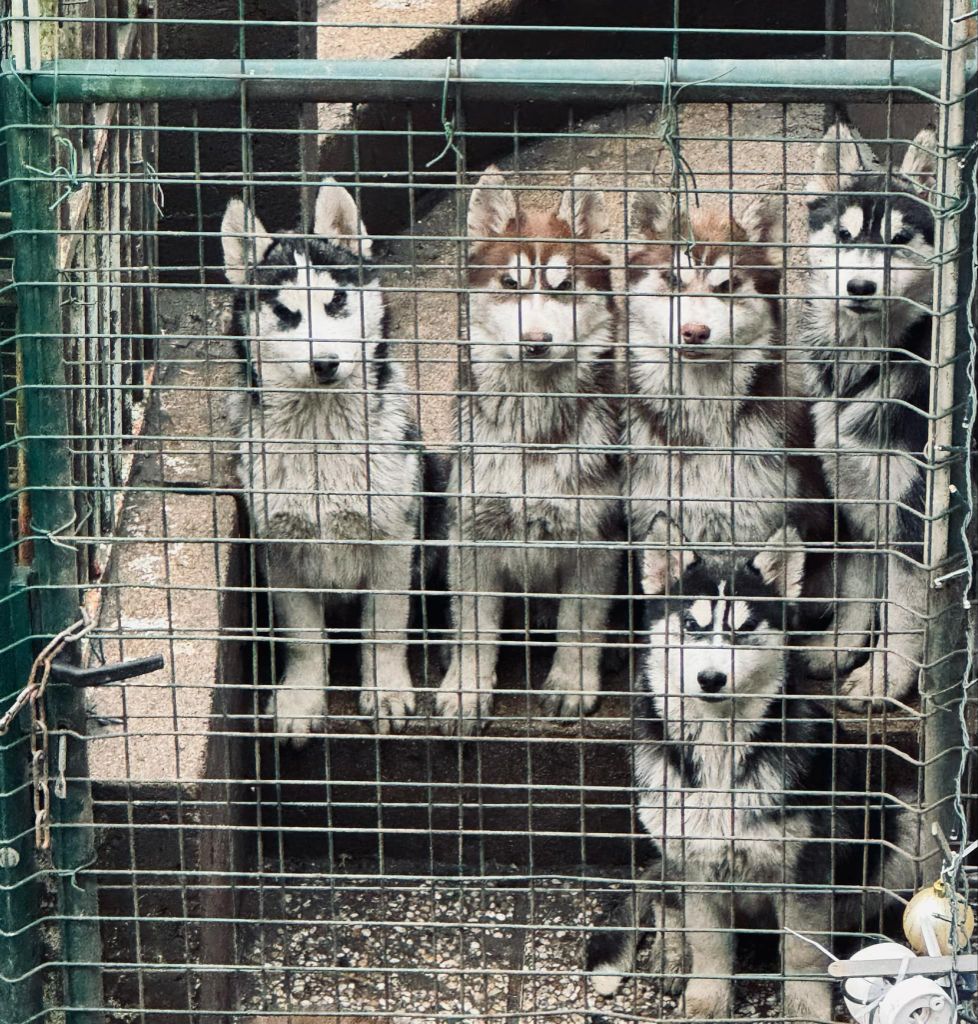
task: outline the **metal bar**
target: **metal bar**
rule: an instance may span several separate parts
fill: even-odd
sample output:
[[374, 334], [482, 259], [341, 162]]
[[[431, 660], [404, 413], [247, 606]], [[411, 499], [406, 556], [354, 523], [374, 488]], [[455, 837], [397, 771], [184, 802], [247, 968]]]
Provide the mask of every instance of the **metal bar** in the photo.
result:
[[[9, 125], [7, 132], [13, 222], [20, 226], [13, 238], [21, 358], [24, 437], [34, 555], [30, 583], [34, 592], [33, 633], [44, 638], [52, 637], [78, 618], [79, 598], [76, 552], [66, 539], [75, 520], [69, 430], [57, 264], [57, 239], [50, 181], [29, 169], [51, 167], [51, 127], [38, 119], [39, 107], [12, 76], [3, 80], [4, 107]], [[97, 921], [97, 895], [94, 881], [76, 873], [94, 862], [91, 798], [85, 744], [68, 741], [65, 775], [68, 780], [64, 798], [52, 800], [53, 842], [66, 978], [67, 1004], [77, 1008], [65, 1015], [74, 1024], [96, 1024], [101, 1016], [85, 1009], [102, 1005], [100, 936]], [[47, 695], [49, 721], [53, 728], [75, 733], [84, 716], [83, 693], [65, 686]]]
[[[468, 59], [448, 77], [465, 100], [615, 103], [659, 101], [668, 76], [674, 95], [680, 88], [683, 102], [793, 101], [825, 100], [844, 90], [848, 100], [866, 102], [937, 100], [941, 93], [941, 60], [907, 60], [676, 60], [670, 70], [664, 60], [569, 60]], [[237, 100], [242, 81], [251, 99], [319, 102], [389, 101], [393, 102], [438, 101], [445, 87], [445, 61], [423, 59], [359, 60], [65, 60], [47, 63], [28, 77], [35, 96], [44, 103], [65, 102], [151, 101], [209, 102]], [[974, 64], [969, 67], [968, 80], [974, 81]]]
[[[34, 970], [41, 958], [39, 927], [32, 927], [32, 913], [39, 903], [33, 835], [32, 806], [28, 767], [30, 757], [21, 720], [17, 720], [0, 740], [0, 915], [0, 1021], [26, 1020], [42, 1014], [41, 975]], [[14, 500], [10, 494], [5, 463], [0, 459], [0, 660], [5, 668], [0, 678], [0, 709], [5, 711], [25, 680], [31, 664], [29, 641], [30, 631], [25, 574], [14, 565], [13, 508]], [[6, 147], [0, 147], [0, 172], [6, 177]]]
[[[930, 430], [930, 451], [936, 467], [929, 480], [931, 491], [926, 507], [931, 514], [925, 527], [925, 551], [941, 576], [963, 563], [966, 540], [961, 529], [963, 502], [970, 501], [964, 462], [970, 441], [965, 423], [970, 351], [968, 315], [973, 276], [972, 245], [976, 217], [972, 201], [944, 216], [940, 248], [958, 257], [945, 262], [935, 277], [935, 298], [945, 309], [953, 298], [956, 311], [947, 313], [935, 323], [934, 373], [930, 406], [934, 413]], [[920, 688], [924, 718], [924, 797], [929, 816], [950, 833], [962, 824], [955, 821], [955, 793], [960, 783], [962, 738], [959, 713], [966, 696], [965, 639], [967, 627], [961, 579], [951, 586], [932, 588], [933, 627], [928, 631]], [[952, 16], [965, 10], [963, 0], [944, 0], [948, 38], [940, 114], [939, 139], [950, 153], [965, 152], [967, 134], [975, 119], [975, 96], [965, 92], [965, 27], [954, 23]], [[962, 162], [952, 156], [942, 161], [944, 176], [937, 186], [946, 197], [968, 196], [969, 186], [962, 178]]]
[[978, 968], [978, 955], [966, 954], [954, 957], [948, 956], [931, 957], [920, 956], [896, 959], [832, 961], [828, 967], [828, 973], [835, 978], [865, 977], [901, 975], [909, 976], [926, 975], [939, 975], [954, 970], [960, 973], [975, 972]]

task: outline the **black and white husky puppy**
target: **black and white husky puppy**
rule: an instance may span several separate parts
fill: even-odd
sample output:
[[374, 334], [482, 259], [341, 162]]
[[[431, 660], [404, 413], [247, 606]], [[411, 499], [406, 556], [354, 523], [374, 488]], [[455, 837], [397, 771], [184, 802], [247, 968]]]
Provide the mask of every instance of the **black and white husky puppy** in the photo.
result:
[[[641, 675], [634, 768], [639, 818], [660, 856], [643, 875], [636, 898], [622, 899], [604, 930], [591, 935], [587, 966], [596, 992], [609, 996], [633, 969], [640, 928], [655, 917], [657, 944], [652, 970], [662, 972], [664, 990], [676, 996], [684, 991], [687, 1017], [727, 1017], [732, 1013], [735, 919], [747, 926], [789, 928], [829, 945], [833, 931], [860, 930], [861, 913], [872, 921], [862, 886], [901, 890], [913, 883], [912, 858], [891, 851], [913, 851], [910, 816], [897, 799], [880, 794], [881, 751], [841, 735], [830, 709], [796, 694], [801, 662], [786, 645], [802, 586], [805, 555], [797, 532], [779, 530], [753, 559], [739, 561], [731, 575], [695, 554], [648, 549], [642, 566], [652, 592], [668, 581], [667, 596], [648, 600], [648, 644]], [[784, 934], [785, 1016], [831, 1021], [832, 992], [823, 953], [788, 933]]]
[[781, 274], [771, 249], [781, 238], [781, 214], [772, 196], [757, 196], [735, 218], [727, 211], [695, 206], [678, 216], [669, 194], [649, 190], [637, 195], [630, 212], [631, 241], [627, 257], [628, 371], [627, 441], [631, 449], [623, 483], [633, 540], [642, 544], [658, 517], [668, 516], [693, 545], [744, 550], [756, 545], [787, 521], [796, 523], [807, 541], [824, 529], [825, 509], [816, 500], [826, 496], [819, 461], [803, 452], [813, 443], [810, 413], [802, 400], [804, 383], [785, 356], [781, 308]]
[[495, 681], [496, 647], [505, 593], [568, 595], [560, 600], [557, 624], [558, 646], [546, 683], [552, 710], [567, 715], [586, 713], [595, 705], [600, 687], [599, 659], [621, 555], [600, 543], [620, 539], [619, 467], [614, 450], [621, 440], [614, 399], [616, 383], [613, 349], [615, 318], [611, 294], [610, 259], [601, 244], [608, 224], [603, 197], [580, 175], [554, 211], [521, 208], [496, 169], [491, 168], [479, 179], [468, 208], [470, 313], [467, 368], [471, 393], [460, 396], [461, 449], [450, 482], [450, 579], [461, 654], [455, 652], [435, 705], [445, 727], [470, 732], [490, 710]]
[[286, 668], [268, 706], [278, 733], [291, 735], [297, 744], [322, 723], [330, 651], [323, 634], [330, 605], [363, 594], [361, 713], [375, 717], [380, 732], [398, 727], [414, 707], [407, 641], [413, 553], [419, 533], [424, 463], [402, 370], [387, 352], [385, 302], [376, 267], [370, 261], [371, 245], [351, 194], [328, 178], [317, 191], [313, 237], [270, 234], [238, 198], [230, 201], [221, 223], [226, 277], [237, 289], [233, 331], [247, 346], [254, 388], [232, 408], [233, 429], [240, 439], [238, 472], [247, 497], [253, 529], [263, 544], [262, 561], [273, 596], [274, 633], [286, 642]]
[[935, 221], [926, 199], [935, 183], [935, 134], [928, 128], [914, 138], [899, 169], [887, 173], [852, 128], [840, 123], [828, 130], [817, 151], [815, 175], [809, 183], [809, 254], [813, 272], [799, 341], [809, 347], [810, 390], [814, 396], [815, 441], [829, 486], [861, 542], [889, 550], [879, 561], [866, 556], [848, 558], [840, 575], [844, 598], [853, 598], [847, 643], [873, 629], [874, 598], [885, 598], [878, 642], [840, 688], [854, 697], [886, 696], [900, 700], [914, 688], [922, 657], [922, 609], [926, 608], [927, 573], [914, 563], [923, 561], [923, 519], [926, 485], [923, 463], [927, 434]]

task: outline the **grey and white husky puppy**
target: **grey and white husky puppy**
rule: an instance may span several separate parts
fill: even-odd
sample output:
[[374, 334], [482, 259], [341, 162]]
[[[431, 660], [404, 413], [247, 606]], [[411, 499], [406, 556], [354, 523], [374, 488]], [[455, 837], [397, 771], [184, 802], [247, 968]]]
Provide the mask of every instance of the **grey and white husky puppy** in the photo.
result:
[[[841, 734], [829, 708], [798, 695], [804, 664], [787, 644], [803, 582], [805, 553], [796, 531], [778, 531], [756, 556], [739, 560], [732, 573], [695, 554], [648, 549], [643, 569], [651, 593], [666, 584], [667, 596], [648, 600], [648, 640], [640, 679], [634, 771], [639, 817], [659, 856], [643, 874], [637, 892], [620, 901], [605, 928], [590, 937], [587, 966], [597, 993], [610, 996], [634, 966], [640, 928], [654, 922], [658, 938], [651, 970], [662, 973], [662, 989], [675, 996], [685, 992], [686, 1017], [728, 1017], [732, 1013], [735, 919], [740, 926], [789, 928], [829, 945], [832, 933], [856, 930], [880, 911], [867, 904], [867, 892], [905, 890], [913, 884], [914, 818], [902, 805], [909, 793], [884, 794], [881, 786], [883, 749]], [[832, 993], [822, 952], [787, 932], [784, 936], [785, 1016], [832, 1021]]]
[[923, 562], [923, 532], [926, 479], [922, 465], [927, 441], [935, 220], [927, 199], [935, 182], [935, 135], [929, 128], [917, 134], [899, 168], [888, 172], [878, 164], [866, 143], [848, 126], [841, 123], [829, 129], [817, 151], [815, 174], [808, 185], [809, 253], [812, 267], [810, 295], [805, 304], [800, 341], [809, 348], [809, 382], [814, 397], [815, 440], [829, 485], [860, 543], [885, 549], [882, 557], [852, 556], [845, 560], [839, 578], [850, 605], [843, 643], [865, 643], [873, 625], [876, 598], [884, 597], [878, 640], [839, 689], [853, 697], [904, 697], [914, 689], [922, 659], [921, 616], [927, 604], [927, 573], [916, 563]]
[[398, 727], [414, 707], [407, 643], [413, 553], [419, 533], [425, 466], [403, 373], [388, 351], [385, 302], [377, 267], [369, 261], [372, 245], [350, 192], [327, 178], [317, 192], [313, 237], [269, 234], [241, 200], [230, 200], [223, 218], [222, 233], [226, 277], [237, 288], [233, 331], [247, 346], [253, 388], [232, 409], [233, 429], [239, 439], [238, 468], [273, 597], [274, 633], [286, 642], [285, 674], [268, 703], [278, 733], [290, 735], [297, 744], [319, 727], [324, 712], [330, 649], [323, 635], [329, 608], [362, 594], [362, 666], [361, 713], [375, 717], [380, 732]]
[[603, 197], [580, 175], [555, 210], [543, 211], [521, 207], [496, 168], [489, 168], [473, 190], [468, 211], [470, 312], [467, 368], [470, 393], [460, 396], [461, 448], [450, 480], [450, 584], [462, 653], [454, 653], [436, 700], [436, 710], [446, 728], [471, 732], [490, 711], [495, 679], [496, 647], [506, 593], [559, 595], [557, 651], [545, 685], [552, 710], [569, 715], [589, 712], [595, 704], [600, 686], [599, 659], [621, 555], [599, 544], [619, 538], [619, 472], [614, 448], [621, 436], [614, 401], [616, 379], [613, 348], [615, 321], [608, 256], [601, 244], [608, 224]]

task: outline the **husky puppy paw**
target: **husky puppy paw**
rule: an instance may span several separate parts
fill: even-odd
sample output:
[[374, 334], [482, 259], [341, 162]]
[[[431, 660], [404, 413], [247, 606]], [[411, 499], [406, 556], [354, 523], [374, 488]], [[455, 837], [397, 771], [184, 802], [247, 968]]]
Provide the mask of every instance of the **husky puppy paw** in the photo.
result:
[[362, 684], [359, 700], [360, 713], [376, 720], [378, 732], [382, 734], [401, 731], [405, 728], [408, 718], [415, 712], [415, 699], [412, 682], [406, 666], [388, 672], [381, 665], [377, 674], [378, 683], [384, 679], [384, 686], [374, 685], [365, 679]]
[[[463, 735], [472, 735], [478, 730], [480, 722], [490, 716], [494, 680], [479, 684], [476, 671], [463, 670], [459, 659], [453, 659], [435, 697], [435, 715], [443, 732], [450, 734], [456, 732]], [[468, 680], [467, 685], [463, 684], [463, 676]]]
[[600, 682], [595, 673], [580, 672], [576, 667], [572, 670], [555, 663], [544, 684], [546, 692], [543, 697], [544, 709], [549, 714], [572, 718], [588, 715], [594, 710], [600, 697]]
[[795, 1018], [801, 1021], [810, 1021], [820, 1024], [833, 1021], [833, 1009], [832, 986], [821, 979], [808, 982], [794, 980], [786, 983], [785, 988], [784, 1013], [786, 1018]]
[[276, 733], [290, 740], [295, 746], [300, 747], [305, 743], [308, 735], [320, 729], [325, 708], [325, 693], [323, 681], [319, 680], [300, 683], [286, 679], [269, 698], [265, 713], [273, 718]]
[[890, 665], [885, 668], [882, 659], [874, 656], [852, 671], [842, 682], [839, 688], [839, 694], [847, 699], [841, 703], [849, 710], [865, 712], [867, 704], [879, 704], [886, 698], [900, 700], [912, 692], [917, 683], [918, 671], [915, 666], [906, 667], [897, 656], [891, 656]]
[[732, 1010], [732, 985], [728, 980], [696, 978], [691, 978], [686, 986], [684, 999], [685, 1017], [689, 1019], [713, 1019], [730, 1017]]
[[656, 932], [651, 951], [650, 969], [653, 974], [661, 974], [659, 986], [663, 994], [675, 997], [680, 996], [687, 985], [690, 963], [682, 932], [672, 932], [664, 933], [660, 930]]

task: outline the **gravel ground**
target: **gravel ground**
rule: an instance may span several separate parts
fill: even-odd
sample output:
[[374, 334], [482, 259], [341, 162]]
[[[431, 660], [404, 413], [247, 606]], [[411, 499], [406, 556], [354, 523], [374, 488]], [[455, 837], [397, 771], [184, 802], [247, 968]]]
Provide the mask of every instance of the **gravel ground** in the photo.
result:
[[[280, 1024], [292, 1015], [292, 1024], [384, 1020], [398, 1024], [465, 1021], [469, 1024], [550, 1024], [609, 1024], [613, 1021], [653, 1021], [681, 1016], [678, 1001], [659, 991], [651, 941], [642, 943], [636, 973], [612, 999], [593, 995], [582, 972], [587, 930], [599, 920], [602, 901], [597, 884], [561, 877], [503, 880], [422, 877], [412, 869], [389, 865], [387, 876], [351, 874], [324, 876], [309, 865], [289, 864], [280, 889], [266, 888], [261, 902], [255, 897], [250, 913], [264, 910], [265, 924], [245, 925], [239, 945], [251, 988], [239, 1009], [245, 1020]], [[737, 1016], [744, 1019], [772, 1018], [778, 1014], [778, 986], [766, 981], [738, 985]], [[602, 893], [620, 885], [603, 883]]]

